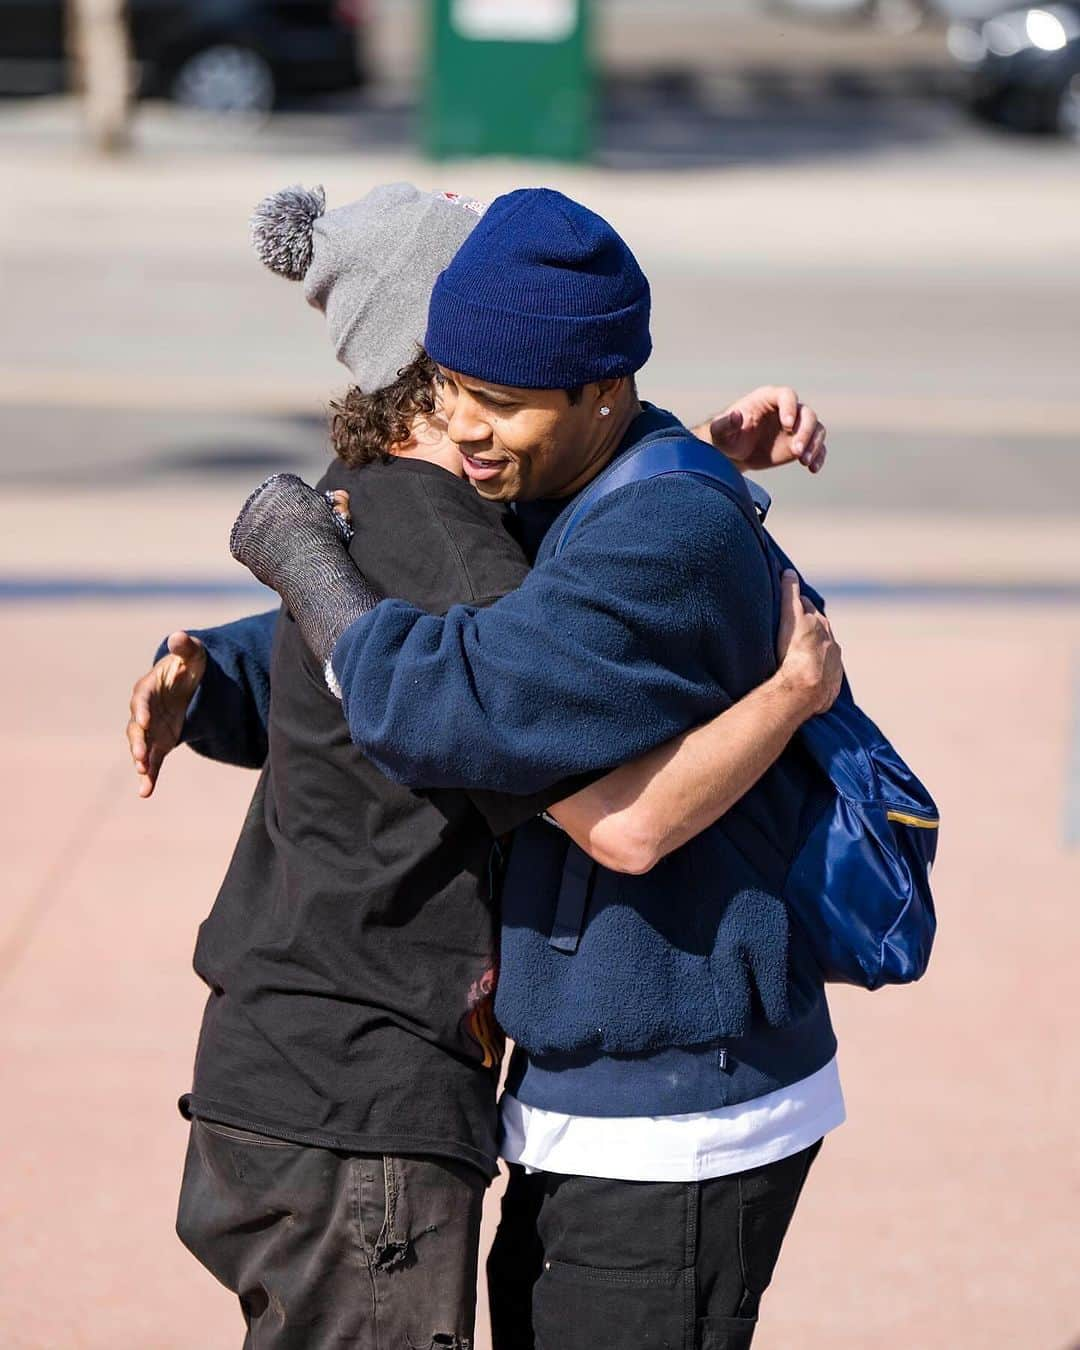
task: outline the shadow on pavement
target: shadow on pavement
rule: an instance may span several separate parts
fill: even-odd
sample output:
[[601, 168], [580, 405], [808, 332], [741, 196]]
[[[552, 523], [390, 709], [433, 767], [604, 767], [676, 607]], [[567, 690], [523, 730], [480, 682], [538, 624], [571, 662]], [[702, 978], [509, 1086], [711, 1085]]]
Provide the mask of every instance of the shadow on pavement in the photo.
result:
[[787, 68], [759, 65], [746, 68], [738, 77], [709, 80], [674, 71], [611, 83], [604, 92], [598, 138], [598, 161], [608, 168], [630, 170], [672, 170], [758, 162], [773, 164], [924, 144], [953, 135], [957, 113], [949, 104], [945, 76], [933, 69], [913, 68], [892, 72], [884, 88], [878, 74], [845, 67], [830, 68], [803, 79]]
[[[734, 75], [710, 76], [678, 69], [607, 79], [600, 90], [594, 163], [613, 170], [663, 171], [760, 162], [772, 164], [918, 146], [954, 137], [964, 121], [950, 73], [937, 66], [908, 65], [877, 73], [849, 66], [824, 67], [806, 75], [781, 66], [755, 64]], [[247, 148], [258, 150], [412, 152], [418, 141], [419, 107], [409, 90], [366, 90], [289, 102], [258, 130], [245, 133]], [[228, 149], [232, 138], [218, 135], [207, 140]]]

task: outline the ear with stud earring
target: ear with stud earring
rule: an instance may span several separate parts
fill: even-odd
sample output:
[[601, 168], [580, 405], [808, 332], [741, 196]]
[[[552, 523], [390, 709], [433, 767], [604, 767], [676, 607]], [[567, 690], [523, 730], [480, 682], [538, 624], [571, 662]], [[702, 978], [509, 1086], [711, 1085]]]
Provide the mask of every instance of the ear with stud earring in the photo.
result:
[[602, 405], [599, 410], [600, 415], [604, 417], [608, 416], [611, 412], [611, 408], [606, 405]]

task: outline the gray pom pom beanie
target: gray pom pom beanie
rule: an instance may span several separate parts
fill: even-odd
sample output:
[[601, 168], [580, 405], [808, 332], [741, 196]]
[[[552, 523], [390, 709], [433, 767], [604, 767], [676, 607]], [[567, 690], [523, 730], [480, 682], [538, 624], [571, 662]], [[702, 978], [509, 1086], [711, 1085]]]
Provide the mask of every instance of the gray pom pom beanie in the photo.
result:
[[401, 182], [377, 187], [357, 201], [327, 212], [323, 190], [291, 187], [271, 195], [257, 206], [251, 220], [252, 242], [262, 261], [272, 270], [292, 280], [302, 280], [308, 303], [324, 312], [339, 361], [347, 367], [363, 392], [372, 393], [394, 382], [400, 370], [414, 358], [416, 345], [423, 340], [432, 288], [438, 275], [446, 268], [483, 213], [483, 204], [457, 194], [424, 192], [409, 183]]

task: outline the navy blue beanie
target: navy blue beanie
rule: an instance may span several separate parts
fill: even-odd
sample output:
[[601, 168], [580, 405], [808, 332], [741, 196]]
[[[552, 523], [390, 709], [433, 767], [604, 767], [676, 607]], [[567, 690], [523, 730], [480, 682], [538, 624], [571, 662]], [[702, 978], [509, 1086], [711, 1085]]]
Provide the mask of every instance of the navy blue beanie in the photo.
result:
[[436, 282], [430, 300], [425, 348], [434, 361], [457, 372], [497, 384], [540, 389], [572, 389], [600, 379], [635, 374], [651, 355], [649, 284], [629, 248], [613, 228], [599, 216], [553, 189], [521, 189], [495, 199]]

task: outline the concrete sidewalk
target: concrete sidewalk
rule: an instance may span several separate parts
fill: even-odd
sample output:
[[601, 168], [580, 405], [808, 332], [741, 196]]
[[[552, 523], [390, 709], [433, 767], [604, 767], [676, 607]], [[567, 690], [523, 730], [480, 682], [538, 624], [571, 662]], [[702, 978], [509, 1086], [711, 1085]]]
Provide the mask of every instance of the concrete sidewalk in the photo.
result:
[[[870, 997], [839, 989], [834, 998], [850, 1120], [826, 1147], [792, 1231], [760, 1333], [761, 1350], [1065, 1350], [1080, 1328], [1075, 1297], [1077, 1250], [1072, 995], [1080, 856], [1063, 843], [1064, 798], [1080, 786], [1068, 780], [1075, 653], [1080, 649], [1080, 609], [917, 609], [834, 605], [856, 688], [937, 792], [945, 821], [937, 881], [942, 931], [932, 973], [919, 987]], [[214, 897], [254, 780], [180, 752], [167, 764], [157, 796], [137, 801], [122, 739], [126, 690], [162, 632], [181, 622], [209, 622], [236, 614], [237, 605], [175, 600], [147, 605], [6, 605], [6, 640], [21, 657], [0, 674], [0, 725], [6, 768], [0, 830], [8, 892], [0, 943], [0, 1081], [7, 1106], [1, 1204], [7, 1232], [0, 1298], [4, 1345], [27, 1350], [222, 1350], [240, 1342], [240, 1320], [229, 1299], [180, 1247], [171, 1230], [185, 1135], [174, 1101], [187, 1084], [203, 993], [189, 966], [195, 928]]]
[[1066, 1350], [1079, 1336], [1074, 955], [1080, 932], [1080, 467], [1075, 357], [1080, 195], [1073, 151], [1046, 143], [1007, 141], [917, 112], [908, 136], [815, 158], [804, 140], [793, 158], [783, 120], [731, 129], [759, 136], [753, 161], [689, 172], [540, 169], [504, 164], [428, 166], [384, 146], [306, 143], [296, 130], [232, 144], [150, 110], [138, 155], [98, 165], [71, 149], [69, 109], [0, 108], [0, 238], [6, 321], [0, 340], [0, 619], [13, 659], [0, 672], [5, 900], [0, 916], [0, 1087], [5, 1093], [0, 1343], [15, 1350], [223, 1350], [242, 1338], [233, 1300], [185, 1254], [171, 1231], [186, 1133], [174, 1103], [188, 1084], [203, 991], [189, 968], [196, 926], [211, 905], [254, 784], [250, 775], [176, 754], [151, 802], [138, 801], [123, 739], [128, 689], [167, 630], [234, 617], [268, 602], [225, 554], [227, 528], [246, 491], [271, 468], [317, 469], [325, 456], [324, 401], [345, 380], [299, 290], [264, 274], [249, 253], [243, 222], [261, 194], [294, 181], [325, 182], [332, 205], [397, 176], [489, 196], [540, 175], [609, 214], [627, 232], [655, 281], [657, 353], [647, 372], [647, 395], [693, 418], [762, 381], [791, 380], [823, 411], [834, 449], [822, 480], [792, 470], [771, 481], [777, 534], [812, 578], [834, 584], [833, 614], [857, 692], [937, 794], [945, 818], [937, 882], [942, 932], [931, 975], [917, 988], [868, 996], [837, 989], [834, 1000], [850, 1119], [821, 1155], [767, 1302], [757, 1350]]

